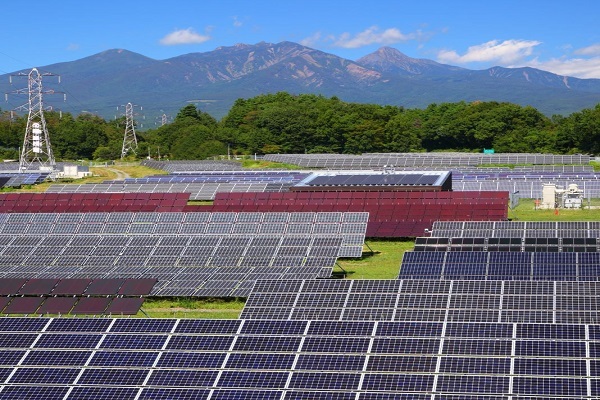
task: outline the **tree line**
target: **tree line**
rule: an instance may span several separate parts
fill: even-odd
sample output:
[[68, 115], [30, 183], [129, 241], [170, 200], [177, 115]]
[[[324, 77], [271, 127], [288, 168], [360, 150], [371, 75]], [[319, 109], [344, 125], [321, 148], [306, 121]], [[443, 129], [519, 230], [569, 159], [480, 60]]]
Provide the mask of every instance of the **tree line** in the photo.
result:
[[[149, 154], [171, 159], [204, 159], [224, 154], [315, 153], [340, 153], [355, 154], [367, 152], [480, 151], [493, 148], [496, 152], [535, 152], [564, 154], [575, 153], [600, 154], [600, 105], [568, 115], [547, 117], [532, 107], [503, 102], [463, 102], [432, 104], [424, 109], [408, 109], [394, 106], [343, 102], [336, 97], [327, 98], [319, 95], [307, 94], [297, 95], [281, 92], [247, 99], [238, 99], [224, 118], [219, 121], [191, 104], [182, 107], [171, 123], [141, 132], [137, 130], [138, 144], [137, 157], [143, 158]], [[125, 117], [109, 121], [92, 114], [71, 115], [46, 112], [45, 117], [55, 157], [62, 160], [93, 159], [107, 160], [120, 158], [125, 125]], [[9, 113], [0, 111], [0, 155], [4, 158], [17, 158], [27, 123], [27, 115], [11, 119]]]

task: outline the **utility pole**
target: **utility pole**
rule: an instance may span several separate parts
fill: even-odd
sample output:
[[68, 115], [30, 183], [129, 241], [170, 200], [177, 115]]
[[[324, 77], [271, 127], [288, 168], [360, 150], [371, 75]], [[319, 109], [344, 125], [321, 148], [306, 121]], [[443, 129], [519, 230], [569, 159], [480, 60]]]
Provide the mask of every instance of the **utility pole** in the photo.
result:
[[135, 131], [134, 110], [133, 112], [135, 106], [131, 103], [127, 103], [125, 107], [126, 125], [123, 142], [122, 148], [121, 159], [125, 158], [130, 151], [137, 155], [137, 149], [138, 145]]
[[[57, 76], [60, 84], [60, 76], [50, 73], [41, 73], [34, 67], [28, 74], [22, 73], [11, 75], [10, 80], [12, 84], [12, 76], [28, 76], [28, 88], [15, 90], [13, 94], [28, 94], [28, 103], [18, 107], [14, 110], [27, 110], [28, 114], [28, 118], [22, 147], [20, 151], [19, 167], [20, 173], [32, 168], [33, 164], [38, 164], [38, 169], [43, 169], [53, 171], [56, 165], [51, 146], [50, 139], [44, 115], [44, 110], [52, 110], [52, 107], [45, 108], [43, 101], [43, 94], [49, 94], [62, 93], [51, 90], [44, 91], [42, 84], [42, 76]], [[8, 99], [8, 92], [5, 97]]]

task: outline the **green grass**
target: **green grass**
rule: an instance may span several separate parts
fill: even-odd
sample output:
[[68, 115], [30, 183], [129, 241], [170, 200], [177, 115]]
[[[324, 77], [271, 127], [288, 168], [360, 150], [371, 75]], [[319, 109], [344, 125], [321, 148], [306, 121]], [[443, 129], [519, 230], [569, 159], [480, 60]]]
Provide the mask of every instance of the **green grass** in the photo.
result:
[[192, 318], [215, 319], [237, 319], [242, 311], [245, 303], [243, 299], [221, 299], [219, 298], [203, 299], [183, 298], [148, 298], [144, 303], [142, 307], [143, 312], [138, 312], [137, 317], [166, 318]]
[[587, 201], [584, 201], [584, 208], [580, 209], [558, 209], [558, 213], [553, 209], [536, 209], [534, 199], [521, 199], [518, 204], [513, 210], [509, 208], [508, 215], [509, 219], [517, 221], [595, 221], [600, 220], [600, 199], [592, 199], [590, 204], [591, 208], [587, 206]]
[[[356, 259], [339, 259], [338, 264], [346, 271], [348, 279], [393, 279], [397, 278], [402, 257], [405, 251], [410, 250], [414, 248], [414, 241], [410, 240], [367, 240], [363, 252], [363, 257]], [[334, 271], [339, 271], [339, 268], [334, 268]]]

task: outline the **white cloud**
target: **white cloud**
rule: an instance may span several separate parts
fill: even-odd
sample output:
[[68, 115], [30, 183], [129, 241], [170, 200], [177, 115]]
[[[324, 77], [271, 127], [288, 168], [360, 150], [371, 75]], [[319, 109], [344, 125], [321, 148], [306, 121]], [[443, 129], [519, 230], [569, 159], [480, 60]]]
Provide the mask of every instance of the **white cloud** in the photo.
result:
[[244, 24], [240, 21], [239, 20], [237, 16], [233, 16], [232, 19], [233, 17], [233, 26], [237, 28], [238, 27], [240, 27]]
[[311, 47], [313, 47], [318, 44], [321, 40], [321, 32], [316, 32], [316, 33], [309, 37], [302, 39], [299, 43], [304, 46]]
[[469, 47], [467, 51], [464, 55], [459, 55], [455, 50], [443, 50], [438, 53], [437, 58], [439, 62], [462, 64], [473, 62], [492, 62], [505, 66], [511, 64], [522, 62], [524, 59], [532, 54], [535, 47], [542, 43], [538, 41], [524, 40], [506, 40], [502, 42], [495, 40], [478, 45]]
[[600, 43], [597, 43], [584, 48], [578, 49], [574, 51], [574, 54], [580, 55], [595, 56], [600, 56]]
[[418, 34], [403, 34], [398, 28], [391, 28], [381, 31], [375, 25], [353, 36], [348, 33], [344, 33], [334, 40], [334, 46], [345, 48], [357, 48], [373, 44], [392, 44], [406, 41], [418, 38]]
[[551, 72], [560, 75], [580, 78], [583, 79], [592, 79], [590, 78], [600, 79], [600, 56], [588, 59], [579, 58], [565, 59], [554, 59], [547, 61], [542, 61], [534, 60], [528, 63], [527, 66]]
[[203, 43], [210, 40], [210, 36], [198, 34], [191, 28], [187, 28], [189, 29], [177, 30], [167, 35], [160, 40], [161, 44], [169, 46], [174, 45], [190, 44], [199, 43]]

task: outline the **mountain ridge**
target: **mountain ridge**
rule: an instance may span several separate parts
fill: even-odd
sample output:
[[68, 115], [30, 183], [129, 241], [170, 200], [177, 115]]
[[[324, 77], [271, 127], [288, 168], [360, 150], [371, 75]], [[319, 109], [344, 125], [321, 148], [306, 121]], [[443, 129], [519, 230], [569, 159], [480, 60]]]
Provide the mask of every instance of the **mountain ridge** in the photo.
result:
[[[156, 118], [164, 113], [174, 115], [188, 103], [197, 103], [199, 108], [217, 118], [225, 116], [233, 103], [240, 98], [248, 98], [263, 94], [284, 91], [294, 94], [309, 93], [326, 96], [335, 96], [344, 101], [421, 108], [433, 103], [464, 101], [487, 101], [510, 102], [525, 106], [529, 105], [549, 116], [556, 114], [565, 115], [600, 104], [600, 80], [567, 77], [529, 67], [517, 68], [494, 67], [483, 70], [471, 70], [424, 59], [412, 58], [391, 47], [383, 47], [354, 61], [292, 42], [285, 41], [276, 43], [239, 44], [219, 47], [212, 51], [189, 53], [163, 60], [156, 60], [125, 49], [110, 49], [75, 61], [58, 63], [38, 68], [63, 76], [59, 89], [71, 96], [67, 109], [58, 102], [55, 106], [76, 115], [83, 111], [92, 112], [106, 118], [113, 118], [115, 107], [129, 102], [141, 105], [147, 110], [149, 119]], [[15, 88], [9, 86], [7, 74], [0, 77], [0, 90], [9, 94]], [[49, 96], [44, 101], [53, 102]]]

